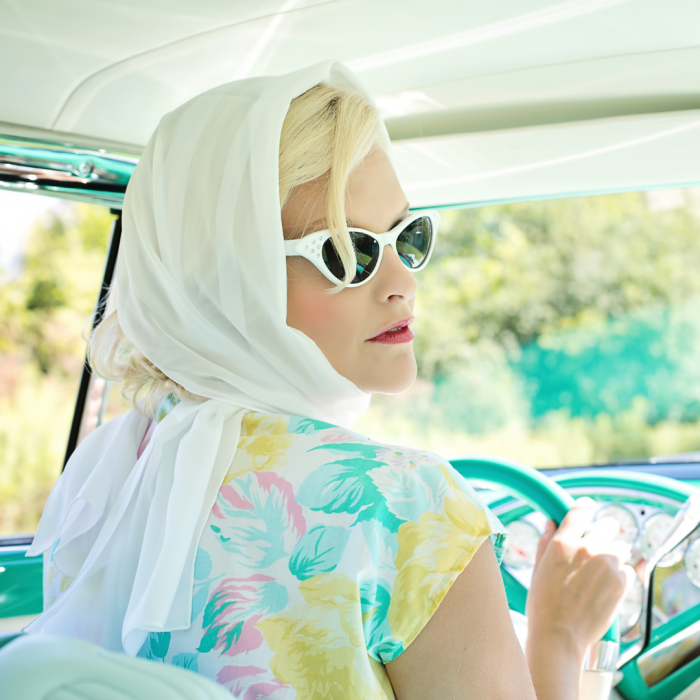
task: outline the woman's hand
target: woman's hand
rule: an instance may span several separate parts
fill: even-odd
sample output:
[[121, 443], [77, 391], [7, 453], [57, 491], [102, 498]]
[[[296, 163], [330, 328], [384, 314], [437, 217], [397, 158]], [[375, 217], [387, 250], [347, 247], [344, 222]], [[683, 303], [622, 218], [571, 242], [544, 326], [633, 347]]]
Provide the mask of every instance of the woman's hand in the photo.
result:
[[577, 697], [581, 669], [588, 647], [603, 636], [614, 620], [617, 608], [625, 592], [629, 575], [622, 564], [629, 556], [629, 545], [613, 540], [619, 529], [617, 523], [608, 517], [592, 523], [596, 505], [590, 498], [578, 499], [558, 528], [550, 521], [539, 544], [534, 573], [527, 601], [528, 633], [526, 656], [538, 697], [566, 699]]

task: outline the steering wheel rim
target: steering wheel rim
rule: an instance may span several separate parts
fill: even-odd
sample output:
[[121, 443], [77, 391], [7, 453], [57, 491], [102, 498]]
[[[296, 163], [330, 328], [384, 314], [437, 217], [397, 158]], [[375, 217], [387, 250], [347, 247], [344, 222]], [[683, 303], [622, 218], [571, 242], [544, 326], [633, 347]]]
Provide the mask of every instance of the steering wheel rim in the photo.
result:
[[452, 466], [463, 476], [469, 480], [485, 485], [495, 487], [509, 495], [524, 501], [534, 509], [538, 510], [559, 525], [568, 511], [574, 504], [574, 499], [555, 481], [545, 476], [533, 468], [515, 461], [482, 457], [470, 457], [451, 460]]
[[[465, 478], [485, 486], [491, 486], [523, 501], [555, 522], [557, 527], [575, 502], [560, 484], [527, 465], [510, 460], [481, 457], [476, 456], [451, 460], [452, 466]], [[617, 619], [603, 637], [601, 641], [609, 641], [619, 643], [619, 627]], [[521, 596], [527, 597], [527, 588], [511, 576], [509, 584], [515, 587]]]

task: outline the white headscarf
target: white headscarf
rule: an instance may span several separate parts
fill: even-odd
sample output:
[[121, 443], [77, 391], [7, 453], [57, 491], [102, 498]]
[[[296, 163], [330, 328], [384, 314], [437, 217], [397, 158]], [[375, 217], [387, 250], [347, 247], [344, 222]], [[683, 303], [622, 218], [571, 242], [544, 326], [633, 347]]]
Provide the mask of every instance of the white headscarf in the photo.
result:
[[25, 630], [80, 636], [111, 650], [136, 654], [150, 631], [171, 631], [190, 627], [194, 560], [200, 536], [239, 441], [242, 416], [251, 410], [299, 415], [347, 426], [366, 409], [370, 397], [335, 371], [313, 340], [286, 324], [287, 281], [279, 196], [278, 156], [281, 131], [291, 100], [320, 82], [362, 92], [353, 75], [338, 62], [326, 62], [287, 75], [238, 81], [207, 91], [165, 116], [152, 136], [128, 186], [124, 204], [122, 241], [117, 269], [119, 321], [127, 337], [158, 368], [189, 391], [207, 399], [202, 403], [181, 402], [159, 425], [140, 459], [135, 456], [148, 421], [134, 410], [101, 426], [79, 446], [50, 495], [29, 556], [53, 550], [54, 567], [76, 580], [60, 598]]

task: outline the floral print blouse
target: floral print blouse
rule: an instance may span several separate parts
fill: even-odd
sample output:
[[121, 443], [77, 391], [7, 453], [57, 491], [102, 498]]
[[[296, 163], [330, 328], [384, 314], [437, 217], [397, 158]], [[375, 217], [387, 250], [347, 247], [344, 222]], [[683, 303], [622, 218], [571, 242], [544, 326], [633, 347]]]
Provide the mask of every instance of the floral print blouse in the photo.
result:
[[[342, 699], [394, 698], [384, 665], [399, 656], [422, 630], [461, 571], [490, 534], [499, 558], [504, 545], [503, 528], [449, 463], [436, 455], [378, 443], [333, 425], [299, 417], [250, 413], [245, 416], [238, 450], [218, 494], [200, 542], [195, 565], [191, 625], [188, 630], [150, 634], [138, 656], [177, 665], [212, 678], [243, 700]], [[48, 562], [47, 604], [70, 584]]]

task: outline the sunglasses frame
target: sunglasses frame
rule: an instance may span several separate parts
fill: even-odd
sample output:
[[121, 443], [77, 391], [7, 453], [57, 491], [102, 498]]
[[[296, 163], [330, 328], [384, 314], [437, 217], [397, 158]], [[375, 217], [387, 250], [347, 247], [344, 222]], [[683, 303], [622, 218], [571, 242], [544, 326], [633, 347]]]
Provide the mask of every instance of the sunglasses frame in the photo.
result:
[[[380, 234], [356, 227], [348, 227], [349, 232], [366, 234], [377, 241], [379, 245], [379, 252], [377, 261], [372, 271], [367, 278], [357, 283], [349, 282], [348, 287], [359, 287], [371, 280], [381, 265], [384, 250], [386, 246], [391, 246], [396, 254], [400, 257], [396, 245], [399, 235], [414, 222], [423, 217], [430, 218], [432, 227], [432, 235], [428, 251], [418, 267], [414, 268], [407, 267], [411, 272], [417, 272], [426, 266], [432, 254], [440, 221], [440, 215], [435, 211], [417, 211], [411, 213], [388, 232]], [[322, 250], [323, 246], [332, 236], [330, 230], [324, 229], [293, 240], [285, 240], [285, 252], [287, 257], [294, 256], [300, 256], [310, 261], [329, 280], [335, 284], [341, 284], [342, 280], [338, 279], [328, 268], [323, 259]]]

